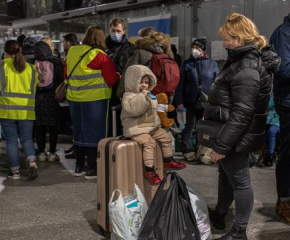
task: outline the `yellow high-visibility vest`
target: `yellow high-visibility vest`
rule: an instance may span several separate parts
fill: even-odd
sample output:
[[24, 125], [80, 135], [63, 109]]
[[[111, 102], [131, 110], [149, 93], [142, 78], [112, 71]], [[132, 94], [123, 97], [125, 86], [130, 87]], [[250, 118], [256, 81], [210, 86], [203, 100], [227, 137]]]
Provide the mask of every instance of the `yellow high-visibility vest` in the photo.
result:
[[20, 73], [16, 70], [13, 64], [14, 58], [8, 58], [0, 61], [0, 79], [1, 77], [0, 86], [0, 118], [6, 119], [25, 120], [35, 120], [35, 99], [36, 87], [38, 83], [38, 76], [34, 65], [27, 63], [24, 71]]
[[[102, 70], [94, 70], [86, 66], [100, 53], [107, 54], [99, 49], [92, 49], [81, 61], [76, 67], [68, 81], [67, 93], [66, 94], [67, 99], [71, 101], [82, 102], [100, 100], [106, 99], [110, 99], [112, 90], [110, 86], [106, 84], [106, 83], [102, 75]], [[67, 77], [69, 75], [83, 54], [87, 52], [91, 47], [86, 45], [80, 45], [71, 47], [68, 53], [66, 62], [67, 66]]]

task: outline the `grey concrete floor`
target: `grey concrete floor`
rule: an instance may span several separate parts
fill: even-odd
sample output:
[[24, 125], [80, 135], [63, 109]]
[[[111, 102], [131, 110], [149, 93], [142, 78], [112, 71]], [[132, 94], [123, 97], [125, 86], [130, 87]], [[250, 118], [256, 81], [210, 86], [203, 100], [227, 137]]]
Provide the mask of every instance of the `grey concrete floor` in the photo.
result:
[[[5, 188], [0, 194], [0, 240], [6, 240], [10, 239], [37, 240], [79, 239], [92, 240], [105, 239], [100, 234], [97, 224], [97, 217], [96, 210], [97, 196], [96, 192], [97, 186], [97, 180], [86, 180], [83, 178], [77, 178], [72, 175], [75, 160], [66, 160], [61, 156], [61, 162], [39, 162], [39, 179], [30, 182], [26, 181], [27, 172], [22, 149], [20, 147], [21, 165], [21, 172], [22, 176], [21, 180], [16, 180], [6, 179], [3, 183]], [[282, 221], [276, 214], [274, 209], [276, 200], [275, 179], [275, 167], [269, 168], [252, 168], [251, 173], [255, 197], [254, 207], [247, 232], [249, 239], [273, 240], [290, 239], [290, 230], [289, 225]], [[188, 186], [198, 189], [205, 198], [210, 207], [214, 207], [217, 197], [217, 181], [218, 177], [217, 164], [213, 165], [202, 165], [188, 164], [187, 168], [179, 172], [180, 176], [184, 179]], [[8, 170], [6, 159], [5, 141], [1, 141], [0, 146], [0, 186], [1, 180], [7, 174]], [[212, 228], [213, 238], [221, 236], [227, 232], [231, 227], [233, 214], [233, 207], [226, 218], [227, 222], [227, 229], [224, 231], [218, 231]], [[71, 145], [67, 143], [63, 143], [58, 145], [60, 155], [63, 155], [63, 150]]]

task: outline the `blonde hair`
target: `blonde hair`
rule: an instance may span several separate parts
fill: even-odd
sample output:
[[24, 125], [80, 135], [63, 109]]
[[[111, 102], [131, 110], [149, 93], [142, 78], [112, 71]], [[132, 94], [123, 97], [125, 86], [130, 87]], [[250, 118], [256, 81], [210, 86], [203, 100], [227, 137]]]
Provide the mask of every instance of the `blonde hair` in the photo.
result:
[[46, 36], [44, 36], [40, 38], [40, 41], [42, 41], [48, 44], [53, 54], [54, 50], [54, 45], [51, 38]]
[[261, 35], [259, 35], [259, 33], [255, 24], [248, 18], [238, 13], [232, 13], [226, 18], [226, 22], [219, 28], [219, 32], [220, 36], [224, 39], [229, 35], [231, 37], [239, 40], [242, 46], [243, 45], [251, 45], [253, 44], [258, 46], [259, 50], [261, 50], [267, 46], [267, 41], [265, 37]]

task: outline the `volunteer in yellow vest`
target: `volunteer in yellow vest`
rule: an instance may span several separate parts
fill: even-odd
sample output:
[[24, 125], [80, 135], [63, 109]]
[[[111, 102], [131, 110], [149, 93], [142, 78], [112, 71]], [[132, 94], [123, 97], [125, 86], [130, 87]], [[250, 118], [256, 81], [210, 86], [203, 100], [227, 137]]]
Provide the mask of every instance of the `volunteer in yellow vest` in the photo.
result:
[[38, 77], [34, 66], [26, 63], [23, 56], [20, 51], [20, 47], [18, 42], [14, 40], [9, 40], [5, 43], [4, 52], [4, 60], [0, 60], [0, 75], [1, 79], [0, 86], [1, 91], [0, 96], [0, 120], [6, 139], [6, 145], [8, 161], [11, 169], [11, 173], [8, 173], [8, 177], [15, 180], [20, 179], [20, 174], [19, 170], [20, 166], [19, 161], [18, 140], [19, 138], [23, 148], [29, 165], [29, 169], [28, 180], [32, 180], [38, 177], [36, 161], [32, 135], [33, 133], [33, 120], [35, 120], [35, 113], [34, 109], [35, 105], [35, 96], [36, 86], [38, 82]]
[[[106, 48], [104, 31], [99, 26], [90, 26], [87, 31], [81, 45], [71, 47], [68, 53], [65, 69], [65, 76], [67, 77], [71, 74], [70, 78], [66, 81], [68, 85], [66, 96], [69, 102], [70, 109], [73, 126], [73, 131], [76, 161], [75, 177], [85, 175], [85, 179], [93, 179], [97, 177], [96, 167], [97, 153], [97, 145], [99, 141], [107, 136], [108, 108], [108, 102], [111, 97], [111, 87], [119, 81], [120, 76], [116, 71], [113, 63], [104, 51]], [[89, 164], [85, 173], [84, 169], [84, 162], [86, 156]], [[85, 57], [79, 62], [82, 56]]]

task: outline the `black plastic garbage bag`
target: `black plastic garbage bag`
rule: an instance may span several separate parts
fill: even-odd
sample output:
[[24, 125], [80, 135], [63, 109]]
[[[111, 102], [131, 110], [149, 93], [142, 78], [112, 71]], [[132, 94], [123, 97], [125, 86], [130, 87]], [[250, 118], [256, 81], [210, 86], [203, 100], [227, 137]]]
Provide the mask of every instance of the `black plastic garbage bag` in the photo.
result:
[[[165, 178], [162, 181], [154, 197], [142, 223], [139, 233], [138, 240], [200, 240], [200, 234], [197, 225], [195, 216], [192, 209], [190, 199], [186, 185], [182, 178], [175, 172], [169, 172]], [[164, 189], [169, 174], [171, 177], [169, 188]]]

